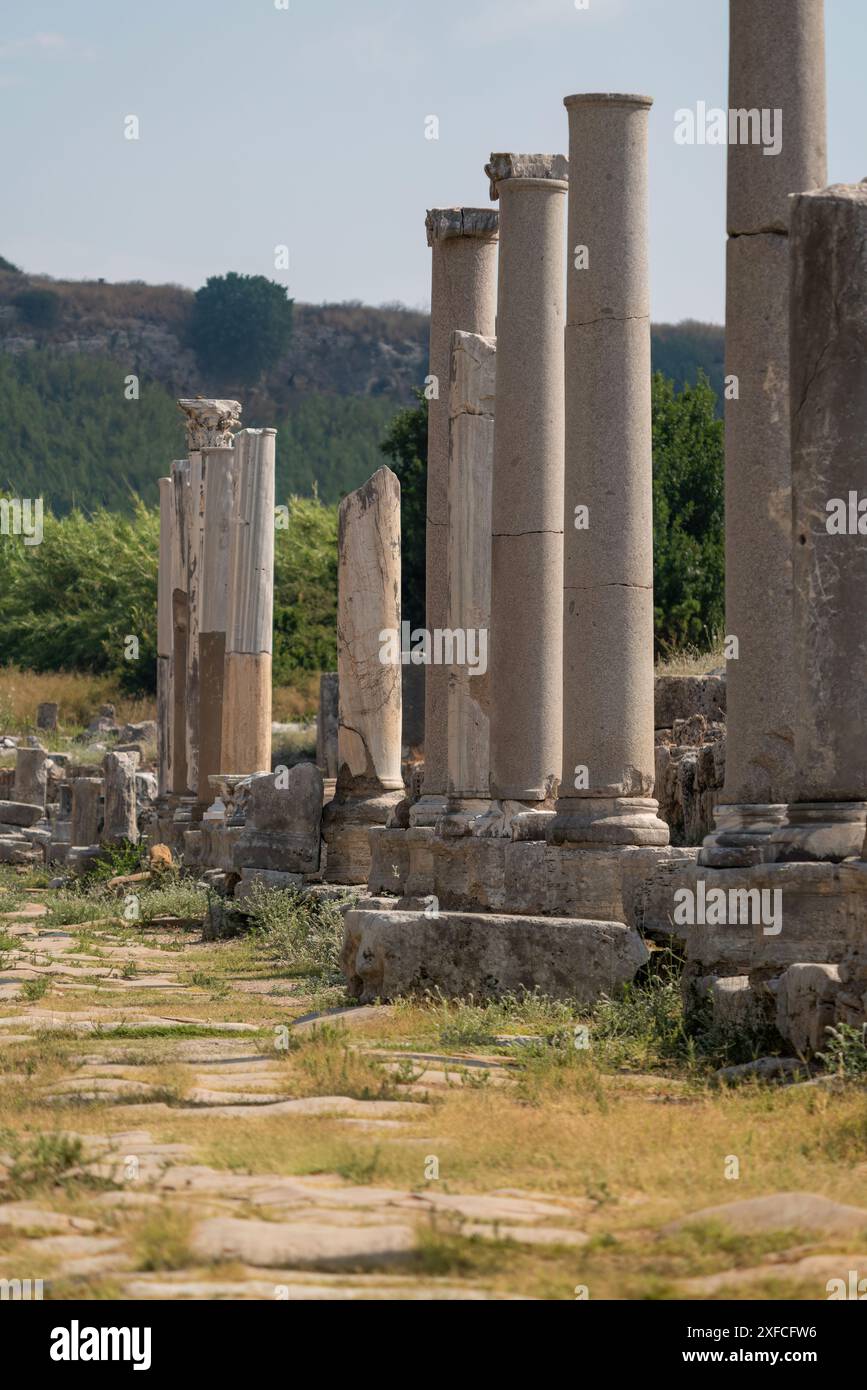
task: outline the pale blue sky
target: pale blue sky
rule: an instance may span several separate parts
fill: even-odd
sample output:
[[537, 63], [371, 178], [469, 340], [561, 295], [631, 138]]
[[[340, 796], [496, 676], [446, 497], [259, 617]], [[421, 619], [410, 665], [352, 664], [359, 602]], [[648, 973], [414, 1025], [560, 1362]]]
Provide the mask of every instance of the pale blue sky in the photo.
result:
[[[3, 207], [0, 252], [29, 271], [74, 278], [139, 279], [198, 287], [208, 275], [233, 270], [285, 278], [295, 299], [429, 302], [429, 262], [423, 219], [427, 206], [487, 203], [483, 165], [491, 150], [566, 152], [568, 135], [562, 96], [583, 90], [637, 91], [655, 96], [651, 133], [653, 317], [658, 320], [723, 318], [725, 149], [674, 144], [674, 111], [681, 107], [726, 106], [727, 0], [591, 0], [587, 12], [566, 0], [289, 0], [288, 12], [269, 0], [42, 0], [39, 4], [0, 0], [0, 113]], [[850, 182], [867, 176], [867, 122], [864, 115], [867, 0], [827, 0], [830, 178]], [[289, 273], [274, 270], [274, 246], [290, 248]], [[124, 117], [140, 119], [141, 139], [124, 139]], [[440, 120], [440, 140], [425, 140], [425, 116]]]

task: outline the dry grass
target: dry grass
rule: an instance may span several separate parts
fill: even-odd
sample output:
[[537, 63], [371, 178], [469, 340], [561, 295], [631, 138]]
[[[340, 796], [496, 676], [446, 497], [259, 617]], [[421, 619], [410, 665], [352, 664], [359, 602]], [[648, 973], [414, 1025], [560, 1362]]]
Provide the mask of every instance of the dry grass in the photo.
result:
[[722, 640], [707, 652], [689, 648], [658, 659], [656, 666], [656, 674], [668, 676], [701, 676], [725, 667], [726, 660]]
[[0, 731], [9, 733], [31, 731], [35, 728], [37, 705], [43, 702], [56, 702], [59, 706], [60, 728], [81, 728], [87, 724], [101, 704], [114, 703], [118, 722], [138, 722], [155, 718], [155, 701], [147, 699], [133, 699], [120, 694], [112, 677], [65, 671], [38, 673], [9, 666], [0, 668]]
[[299, 674], [294, 684], [274, 687], [272, 696], [273, 716], [274, 722], [297, 722], [316, 715], [318, 708], [320, 678], [318, 673]]

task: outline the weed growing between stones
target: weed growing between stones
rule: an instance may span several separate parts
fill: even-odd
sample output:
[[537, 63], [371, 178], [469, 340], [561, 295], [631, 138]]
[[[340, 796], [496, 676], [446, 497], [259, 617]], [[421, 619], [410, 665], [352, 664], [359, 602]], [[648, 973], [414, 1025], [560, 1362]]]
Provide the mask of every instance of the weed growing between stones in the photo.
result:
[[325, 983], [336, 983], [341, 979], [339, 965], [344, 929], [343, 918], [335, 904], [288, 891], [271, 889], [255, 883], [246, 908], [256, 949], [267, 959], [279, 965], [299, 972], [317, 976]]
[[844, 1079], [862, 1078], [867, 1076], [867, 1024], [859, 1027], [844, 1023], [837, 1026], [827, 1028], [827, 1041], [824, 1050], [817, 1054], [828, 1071]]

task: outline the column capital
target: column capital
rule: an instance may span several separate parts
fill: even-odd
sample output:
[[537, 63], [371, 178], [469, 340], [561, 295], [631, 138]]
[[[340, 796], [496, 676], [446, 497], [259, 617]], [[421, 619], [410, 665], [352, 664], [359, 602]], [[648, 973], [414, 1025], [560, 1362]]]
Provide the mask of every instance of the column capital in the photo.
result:
[[507, 179], [523, 179], [548, 180], [565, 184], [568, 182], [568, 159], [565, 155], [549, 154], [522, 154], [503, 152], [494, 152], [485, 166], [485, 172], [490, 181], [490, 199], [496, 202], [499, 196], [498, 184]]
[[563, 103], [567, 110], [580, 105], [596, 105], [623, 106], [649, 109], [653, 104], [653, 98], [648, 95], [616, 93], [579, 93], [564, 97]]
[[179, 407], [186, 417], [186, 438], [188, 447], [192, 453], [207, 448], [231, 447], [233, 431], [239, 426], [242, 408], [239, 401], [197, 397], [192, 399], [178, 399]]
[[496, 209], [454, 206], [447, 208], [436, 208], [428, 210], [426, 214], [426, 224], [427, 242], [430, 247], [438, 241], [460, 237], [478, 237], [490, 240], [497, 240], [499, 230], [499, 213]]

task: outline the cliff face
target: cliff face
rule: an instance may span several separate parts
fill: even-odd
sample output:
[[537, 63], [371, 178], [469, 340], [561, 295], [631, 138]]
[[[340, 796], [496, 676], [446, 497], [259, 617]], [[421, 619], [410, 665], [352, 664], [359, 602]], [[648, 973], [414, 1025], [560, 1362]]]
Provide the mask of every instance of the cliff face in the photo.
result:
[[[130, 372], [161, 383], [171, 395], [227, 393], [234, 383], [205, 381], [186, 340], [194, 294], [178, 287], [58, 281], [0, 273], [0, 353], [20, 354], [36, 348], [50, 348], [62, 355], [85, 355], [112, 359]], [[375, 308], [355, 303], [319, 306], [296, 304], [291, 345], [285, 356], [267, 373], [261, 394], [280, 411], [297, 395], [326, 394], [381, 397], [399, 403], [411, 403], [413, 388], [423, 383], [427, 363], [428, 315], [398, 306]], [[25, 287], [42, 289], [57, 297], [54, 322], [35, 323], [13, 302]]]

